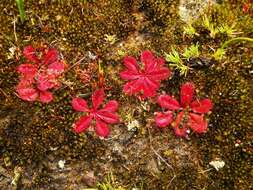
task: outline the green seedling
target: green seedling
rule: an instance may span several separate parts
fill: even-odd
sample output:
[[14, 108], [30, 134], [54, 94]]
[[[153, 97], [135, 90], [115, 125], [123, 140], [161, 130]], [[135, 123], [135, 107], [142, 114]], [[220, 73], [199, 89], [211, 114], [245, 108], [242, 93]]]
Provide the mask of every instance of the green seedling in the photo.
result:
[[203, 18], [203, 25], [208, 31], [209, 29], [210, 35], [212, 38], [215, 38], [216, 34], [220, 31], [214, 26], [214, 24], [210, 22], [209, 18], [205, 15]]
[[120, 186], [117, 186], [116, 188], [114, 177], [111, 171], [106, 178], [104, 182], [100, 183], [97, 184], [97, 188], [100, 190], [126, 190], [126, 189]]
[[190, 24], [188, 24], [188, 25], [184, 27], [184, 35], [186, 35], [192, 38], [193, 37], [196, 35], [196, 36], [200, 35], [196, 32], [196, 29]]
[[219, 32], [225, 34], [229, 37], [234, 37], [236, 30], [234, 29], [235, 25], [230, 26], [226, 24], [224, 24], [218, 27]]
[[173, 48], [171, 53], [167, 54], [168, 53], [164, 53], [165, 55], [166, 62], [167, 61], [175, 64], [179, 64], [183, 62], [180, 57], [178, 52]]
[[180, 72], [180, 75], [182, 75], [186, 76], [189, 70], [189, 67], [183, 64], [183, 60], [180, 57], [178, 52], [173, 48], [171, 53], [167, 54], [168, 53], [164, 53], [165, 57], [165, 60], [168, 62], [170, 62], [169, 66], [172, 67], [173, 67]]
[[184, 58], [188, 60], [193, 57], [199, 57], [200, 53], [199, 50], [199, 46], [197, 43], [196, 45], [194, 44], [192, 45], [188, 48], [186, 48], [183, 54]]
[[212, 55], [215, 60], [220, 60], [224, 57], [226, 52], [225, 53], [225, 49], [221, 48], [218, 48], [214, 53], [213, 55]]

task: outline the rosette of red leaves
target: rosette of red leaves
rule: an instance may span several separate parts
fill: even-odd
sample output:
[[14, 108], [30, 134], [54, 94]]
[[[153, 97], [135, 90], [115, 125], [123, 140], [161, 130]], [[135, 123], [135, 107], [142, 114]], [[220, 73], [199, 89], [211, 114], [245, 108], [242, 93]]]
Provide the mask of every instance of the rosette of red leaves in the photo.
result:
[[170, 70], [166, 67], [164, 66], [165, 62], [164, 59], [155, 57], [152, 52], [148, 51], [143, 51], [141, 55], [141, 61], [144, 65], [139, 65], [134, 57], [128, 56], [125, 57], [123, 61], [126, 68], [125, 70], [120, 73], [120, 77], [125, 80], [130, 80], [130, 82], [128, 82], [124, 85], [123, 90], [127, 95], [139, 94], [142, 99], [155, 96], [160, 86], [160, 81], [166, 79], [170, 76]]
[[[209, 112], [212, 108], [212, 103], [210, 99], [194, 100], [193, 99], [195, 91], [194, 83], [187, 82], [181, 86], [180, 99], [181, 99], [180, 103], [173, 97], [169, 95], [160, 95], [158, 98], [158, 104], [163, 108], [168, 111], [163, 112], [159, 112], [156, 114], [155, 121], [158, 127], [162, 128], [166, 127], [174, 121], [173, 127], [174, 131], [177, 136], [187, 136], [187, 130], [190, 129], [197, 133], [205, 133], [207, 130], [208, 122], [204, 118], [204, 114]], [[176, 119], [173, 118], [173, 113], [176, 113]]]
[[96, 134], [103, 137], [107, 137], [109, 134], [109, 129], [107, 124], [114, 124], [119, 122], [119, 118], [117, 114], [115, 112], [117, 111], [118, 107], [118, 102], [114, 100], [109, 101], [102, 109], [99, 109], [99, 108], [103, 102], [105, 97], [104, 90], [100, 89], [94, 92], [92, 96], [92, 101], [93, 107], [89, 109], [87, 103], [84, 99], [80, 98], [74, 98], [72, 101], [72, 106], [74, 110], [81, 112], [85, 112], [87, 114], [82, 116], [81, 116], [79, 120], [74, 124], [74, 130], [76, 133], [80, 133], [86, 130], [92, 123], [93, 121], [95, 124], [95, 130]]
[[23, 49], [23, 54], [26, 59], [26, 63], [19, 65], [17, 68], [18, 73], [20, 73], [20, 81], [16, 88], [18, 95], [21, 99], [28, 101], [34, 101], [38, 100], [44, 103], [47, 103], [53, 100], [53, 94], [48, 90], [57, 88], [60, 86], [60, 82], [57, 80], [62, 73], [64, 72], [65, 66], [64, 62], [60, 60], [58, 54], [57, 50], [52, 48], [48, 49], [36, 49], [29, 45]]

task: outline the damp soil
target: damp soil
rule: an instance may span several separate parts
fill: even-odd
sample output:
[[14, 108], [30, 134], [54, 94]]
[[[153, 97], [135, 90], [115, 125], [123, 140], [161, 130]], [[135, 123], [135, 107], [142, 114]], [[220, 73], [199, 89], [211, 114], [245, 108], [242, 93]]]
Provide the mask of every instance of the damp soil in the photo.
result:
[[[184, 35], [184, 24], [179, 15], [179, 1], [161, 0], [90, 0], [84, 1], [72, 0], [68, 1], [54, 0], [25, 0], [26, 21], [21, 23], [15, 3], [8, 0], [2, 0], [0, 6], [0, 150], [0, 189], [69, 189], [73, 190], [104, 189], [98, 183], [110, 184], [114, 190], [130, 190], [135, 188], [142, 190], [182, 189], [248, 190], [253, 188], [252, 148], [253, 134], [253, 45], [249, 43], [236, 43], [227, 48], [226, 56], [216, 62], [211, 56], [212, 49], [216, 49], [229, 37], [220, 35], [212, 39], [208, 32], [199, 24], [201, 19], [196, 18], [195, 26], [199, 35], [188, 37]], [[209, 124], [207, 133], [201, 135], [190, 133], [188, 139], [175, 137], [172, 128], [158, 129], [154, 123], [154, 112], [160, 109], [153, 99], [143, 101], [125, 95], [122, 91], [123, 82], [117, 74], [123, 69], [122, 59], [126, 54], [138, 57], [141, 51], [148, 49], [162, 56], [164, 52], [170, 52], [173, 46], [179, 51], [197, 42], [201, 47], [201, 54], [199, 58], [190, 60], [186, 63], [192, 68], [186, 76], [181, 76], [175, 69], [171, 78], [162, 82], [159, 93], [168, 92], [178, 97], [179, 86], [187, 81], [193, 81], [196, 85], [198, 97], [208, 97], [213, 101], [214, 107], [211, 113], [207, 116]], [[37, 46], [43, 45], [56, 48], [70, 68], [63, 79], [63, 86], [54, 92], [54, 101], [48, 104], [25, 102], [18, 97], [15, 90], [19, 78], [15, 68], [23, 62], [22, 48], [30, 44]], [[73, 97], [82, 94], [88, 99], [93, 91], [99, 87], [98, 65], [102, 65], [104, 72], [104, 83], [108, 100], [115, 99], [120, 102], [119, 114], [122, 122], [110, 127], [111, 133], [108, 139], [99, 138], [91, 131], [78, 135], [73, 132], [72, 125], [79, 115], [72, 108], [70, 103]], [[218, 1], [219, 8], [208, 7], [206, 13], [216, 25], [234, 22], [238, 36], [253, 37], [253, 12], [242, 12], [243, 1], [232, 1]], [[225, 162], [224, 167], [217, 170], [208, 163], [216, 160]], [[91, 79], [87, 82], [83, 70], [89, 70]], [[137, 125], [131, 129], [128, 124], [137, 120]]]

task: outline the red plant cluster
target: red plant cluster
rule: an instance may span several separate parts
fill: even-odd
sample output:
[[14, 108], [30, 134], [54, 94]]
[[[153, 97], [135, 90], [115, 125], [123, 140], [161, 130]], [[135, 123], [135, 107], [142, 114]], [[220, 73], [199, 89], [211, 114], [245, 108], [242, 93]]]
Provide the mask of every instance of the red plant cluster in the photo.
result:
[[[180, 103], [173, 97], [169, 95], [160, 95], [157, 100], [159, 105], [168, 111], [163, 112], [159, 112], [156, 114], [155, 121], [158, 127], [162, 128], [166, 127], [174, 121], [173, 127], [174, 131], [177, 136], [187, 136], [187, 130], [190, 129], [197, 133], [205, 133], [207, 130], [208, 122], [204, 118], [204, 114], [209, 112], [212, 108], [212, 103], [210, 99], [197, 100], [193, 100], [195, 92], [195, 88], [193, 83], [187, 82], [181, 86], [180, 99]], [[176, 117], [175, 119], [173, 114], [174, 112]]]
[[[20, 75], [20, 80], [16, 88], [19, 97], [24, 100], [29, 101], [39, 101], [47, 103], [53, 100], [53, 94], [49, 91], [57, 88], [61, 85], [59, 78], [65, 69], [65, 64], [59, 58], [58, 53], [54, 48], [36, 49], [30, 45], [24, 48], [23, 53], [26, 59], [25, 63], [18, 66], [17, 70]], [[202, 133], [206, 132], [208, 123], [204, 118], [204, 114], [209, 112], [212, 108], [212, 102], [208, 99], [198, 100], [194, 99], [195, 88], [193, 83], [189, 82], [182, 85], [180, 94], [181, 98], [180, 103], [170, 95], [159, 95], [157, 102], [165, 111], [156, 113], [155, 121], [158, 127], [163, 128], [172, 124], [176, 135], [181, 136], [186, 136], [189, 128], [198, 133]], [[165, 65], [164, 59], [155, 57], [151, 51], [143, 51], [141, 55], [141, 60], [142, 64], [138, 64], [136, 58], [127, 55], [124, 59], [125, 70], [120, 73], [120, 77], [125, 80], [130, 80], [123, 86], [123, 91], [129, 95], [136, 95], [142, 99], [156, 96], [157, 91], [160, 87], [161, 81], [166, 79], [170, 76], [171, 72]], [[119, 122], [119, 116], [115, 113], [118, 108], [118, 102], [112, 99], [101, 108], [105, 98], [104, 87], [104, 74], [100, 71], [98, 79], [99, 89], [93, 93], [91, 98], [93, 106], [89, 108], [86, 100], [78, 97], [72, 100], [72, 106], [74, 110], [81, 112], [85, 112], [85, 115], [81, 116], [74, 124], [73, 130], [77, 133], [85, 132], [90, 126], [94, 126], [96, 134], [103, 137], [108, 137], [109, 133], [109, 129], [108, 124], [115, 124]], [[87, 75], [92, 74], [88, 72]]]
[[26, 59], [26, 63], [19, 65], [17, 69], [18, 73], [20, 73], [20, 80], [16, 88], [19, 97], [24, 100], [29, 101], [34, 101], [38, 100], [44, 103], [47, 103], [53, 100], [53, 94], [49, 90], [53, 89], [57, 89], [60, 85], [60, 83], [58, 79], [60, 75], [64, 72], [65, 66], [64, 62], [59, 59], [58, 52], [54, 48], [46, 49], [35, 49], [30, 45], [25, 47], [23, 51], [23, 55], [24, 55]]
[[76, 133], [80, 133], [86, 130], [93, 123], [91, 122], [95, 122], [95, 131], [99, 136], [106, 137], [109, 135], [109, 129], [106, 123], [110, 124], [114, 124], [119, 122], [119, 118], [117, 114], [115, 112], [117, 111], [118, 107], [118, 102], [114, 100], [109, 101], [102, 109], [99, 109], [99, 108], [103, 102], [105, 97], [104, 90], [100, 89], [94, 92], [92, 96], [92, 101], [93, 107], [89, 109], [87, 103], [84, 99], [80, 98], [74, 98], [72, 102], [72, 106], [74, 110], [88, 113], [85, 115], [80, 117], [80, 118], [74, 125], [74, 130]]
[[170, 76], [170, 70], [166, 67], [164, 66], [165, 62], [164, 59], [155, 57], [152, 52], [148, 51], [143, 51], [141, 55], [141, 61], [144, 65], [139, 65], [134, 57], [128, 56], [125, 57], [123, 61], [126, 68], [126, 70], [125, 70], [120, 73], [120, 77], [125, 80], [130, 80], [130, 82], [128, 82], [124, 85], [123, 90], [127, 95], [139, 94], [142, 99], [144, 99], [148, 97], [154, 97], [157, 93], [158, 88], [159, 89], [160, 85], [160, 81], [166, 79]]

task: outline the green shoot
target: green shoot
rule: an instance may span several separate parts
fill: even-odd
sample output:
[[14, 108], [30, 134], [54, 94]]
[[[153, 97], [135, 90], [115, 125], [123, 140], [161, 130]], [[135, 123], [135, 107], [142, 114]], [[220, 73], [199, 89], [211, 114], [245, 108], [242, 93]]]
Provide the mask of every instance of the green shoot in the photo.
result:
[[214, 24], [210, 22], [209, 18], [205, 15], [203, 18], [203, 24], [206, 29], [209, 30], [210, 34], [211, 37], [214, 38], [215, 38], [216, 34], [220, 31], [213, 25]]
[[117, 36], [115, 35], [111, 35], [105, 34], [105, 38], [104, 38], [106, 42], [112, 45], [117, 41]]
[[168, 65], [175, 68], [175, 69], [179, 71], [181, 76], [183, 75], [186, 76], [188, 72], [189, 68], [188, 66], [184, 65], [182, 59], [180, 57], [178, 52], [173, 48], [171, 53], [167, 54], [168, 53], [164, 53], [165, 57], [165, 60], [171, 63]]
[[180, 57], [178, 52], [173, 48], [171, 53], [167, 54], [168, 53], [164, 53], [165, 55], [165, 57], [166, 61], [171, 62], [177, 64], [183, 63], [182, 62], [182, 61]]
[[126, 189], [120, 186], [116, 187], [114, 177], [111, 171], [106, 178], [104, 182], [100, 183], [97, 184], [97, 188], [100, 190], [124, 190]]
[[198, 33], [197, 33], [195, 28], [190, 24], [188, 24], [188, 25], [184, 27], [184, 34], [187, 35], [192, 38], [193, 37], [195, 36], [193, 35], [198, 35]]
[[210, 21], [206, 15], [203, 17], [203, 26], [207, 29], [209, 29], [212, 25]]
[[24, 6], [24, 0], [16, 0], [16, 2], [19, 12], [21, 22], [24, 23], [24, 22], [26, 18], [26, 16]]
[[253, 43], [253, 38], [243, 37], [235, 37], [237, 38], [233, 38], [225, 42], [221, 47], [222, 49], [226, 48], [229, 44], [240, 41], [247, 41]]
[[194, 44], [192, 45], [188, 48], [186, 48], [183, 54], [184, 57], [188, 60], [193, 57], [199, 57], [200, 53], [199, 50], [199, 46], [197, 43], [196, 45]]
[[234, 25], [230, 26], [226, 24], [224, 24], [220, 26], [219, 25], [218, 29], [220, 33], [224, 33], [225, 34], [229, 37], [234, 37], [234, 35], [236, 31], [234, 28]]
[[221, 48], [218, 48], [214, 53], [213, 55], [212, 55], [215, 60], [220, 60], [224, 57], [226, 52], [225, 53], [225, 49]]

